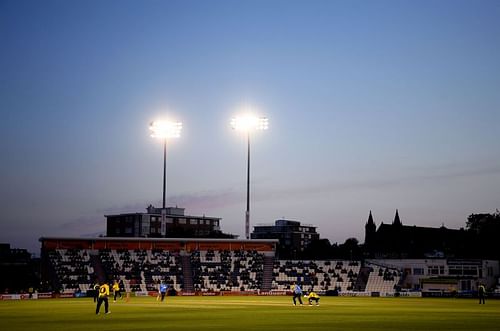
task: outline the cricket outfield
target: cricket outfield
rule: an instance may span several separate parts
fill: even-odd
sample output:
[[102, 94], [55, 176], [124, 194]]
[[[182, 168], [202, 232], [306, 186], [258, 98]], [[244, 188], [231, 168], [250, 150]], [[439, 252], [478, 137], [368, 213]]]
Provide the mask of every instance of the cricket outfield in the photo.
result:
[[496, 331], [500, 330], [500, 300], [488, 300], [485, 305], [479, 305], [476, 299], [392, 298], [322, 297], [319, 306], [294, 306], [290, 297], [261, 297], [257, 296], [241, 297], [167, 297], [165, 302], [159, 302], [151, 297], [132, 297], [128, 303], [123, 300], [114, 303], [110, 299], [110, 308], [111, 314], [105, 315], [102, 306], [100, 315], [95, 315], [95, 305], [91, 298], [0, 301], [0, 324], [2, 330], [11, 331], [24, 330], [43, 331], [66, 330], [236, 330], [284, 330], [288, 331], [301, 330], [361, 330], [365, 331], [412, 330], [467, 330]]

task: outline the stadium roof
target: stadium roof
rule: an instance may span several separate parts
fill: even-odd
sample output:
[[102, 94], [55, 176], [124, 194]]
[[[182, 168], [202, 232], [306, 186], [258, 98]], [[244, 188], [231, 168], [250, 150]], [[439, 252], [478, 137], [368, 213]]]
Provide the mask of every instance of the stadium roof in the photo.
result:
[[236, 239], [214, 238], [160, 238], [138, 237], [40, 237], [38, 241], [51, 240], [83, 240], [106, 241], [134, 241], [169, 242], [215, 242], [238, 243], [277, 243], [280, 241], [277, 239]]

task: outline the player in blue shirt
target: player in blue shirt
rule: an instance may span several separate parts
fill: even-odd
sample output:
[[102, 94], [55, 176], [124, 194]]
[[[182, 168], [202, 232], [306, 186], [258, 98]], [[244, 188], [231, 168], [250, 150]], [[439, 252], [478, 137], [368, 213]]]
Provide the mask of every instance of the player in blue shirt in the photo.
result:
[[299, 284], [297, 284], [294, 282], [291, 288], [291, 289], [293, 293], [293, 304], [295, 307], [296, 303], [296, 299], [298, 298], [300, 305], [303, 305], [302, 298], [302, 290]]
[[166, 284], [162, 281], [159, 286], [159, 292], [161, 296], [161, 301], [163, 302], [168, 289], [168, 285]]

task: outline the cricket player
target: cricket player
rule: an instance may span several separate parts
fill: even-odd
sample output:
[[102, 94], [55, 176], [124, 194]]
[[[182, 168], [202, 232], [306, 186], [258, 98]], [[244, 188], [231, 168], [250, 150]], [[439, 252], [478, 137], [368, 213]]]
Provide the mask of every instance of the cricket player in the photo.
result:
[[121, 290], [120, 288], [120, 284], [115, 280], [112, 287], [114, 294], [114, 301], [115, 303], [118, 296], [121, 298], [122, 298]]
[[98, 282], [95, 282], [97, 283], [93, 286], [94, 294], [93, 292], [93, 297], [94, 303], [97, 303], [99, 294], [99, 290], [100, 286]]
[[317, 307], [318, 305], [319, 307], [319, 302], [320, 298], [318, 294], [317, 295], [314, 291], [310, 291], [309, 294], [304, 296], [304, 297], [308, 298], [309, 304], [310, 305], [312, 305], [312, 302], [315, 301]]
[[291, 289], [293, 293], [293, 305], [296, 306], [296, 299], [298, 298], [300, 305], [303, 305], [302, 298], [301, 300], [302, 294], [302, 290], [299, 284], [298, 284], [294, 282], [291, 288]]
[[166, 294], [167, 293], [168, 285], [166, 284], [162, 281], [159, 286], [159, 293], [161, 297], [161, 301], [163, 302]]
[[110, 313], [109, 308], [108, 297], [110, 293], [109, 286], [106, 282], [102, 282], [102, 283], [99, 288], [99, 294], [96, 309], [96, 315], [99, 314], [99, 311], [102, 304], [104, 302], [105, 311], [105, 315]]

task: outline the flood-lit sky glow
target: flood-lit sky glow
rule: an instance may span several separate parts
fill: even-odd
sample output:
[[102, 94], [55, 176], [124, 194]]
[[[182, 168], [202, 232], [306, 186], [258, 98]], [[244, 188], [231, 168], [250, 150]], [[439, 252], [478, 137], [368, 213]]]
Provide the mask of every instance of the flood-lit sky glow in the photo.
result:
[[364, 224], [371, 209], [376, 223], [392, 221], [396, 207], [404, 224], [461, 228], [470, 212], [494, 212], [500, 205], [500, 1], [404, 1], [268, 1], [18, 1], [0, 0], [0, 241], [37, 252], [39, 236], [70, 236], [93, 235], [104, 232], [104, 214], [143, 211], [149, 203], [161, 207], [163, 151], [161, 139], [150, 138], [149, 123], [165, 117], [182, 123], [181, 136], [167, 144], [167, 204], [185, 207], [188, 214], [222, 217], [222, 230], [243, 236], [246, 186], [246, 136], [231, 129], [231, 118], [250, 105], [257, 115], [269, 118], [269, 130], [252, 132], [251, 223], [270, 223], [282, 217], [317, 225], [321, 236], [339, 243], [352, 236], [364, 241]]

